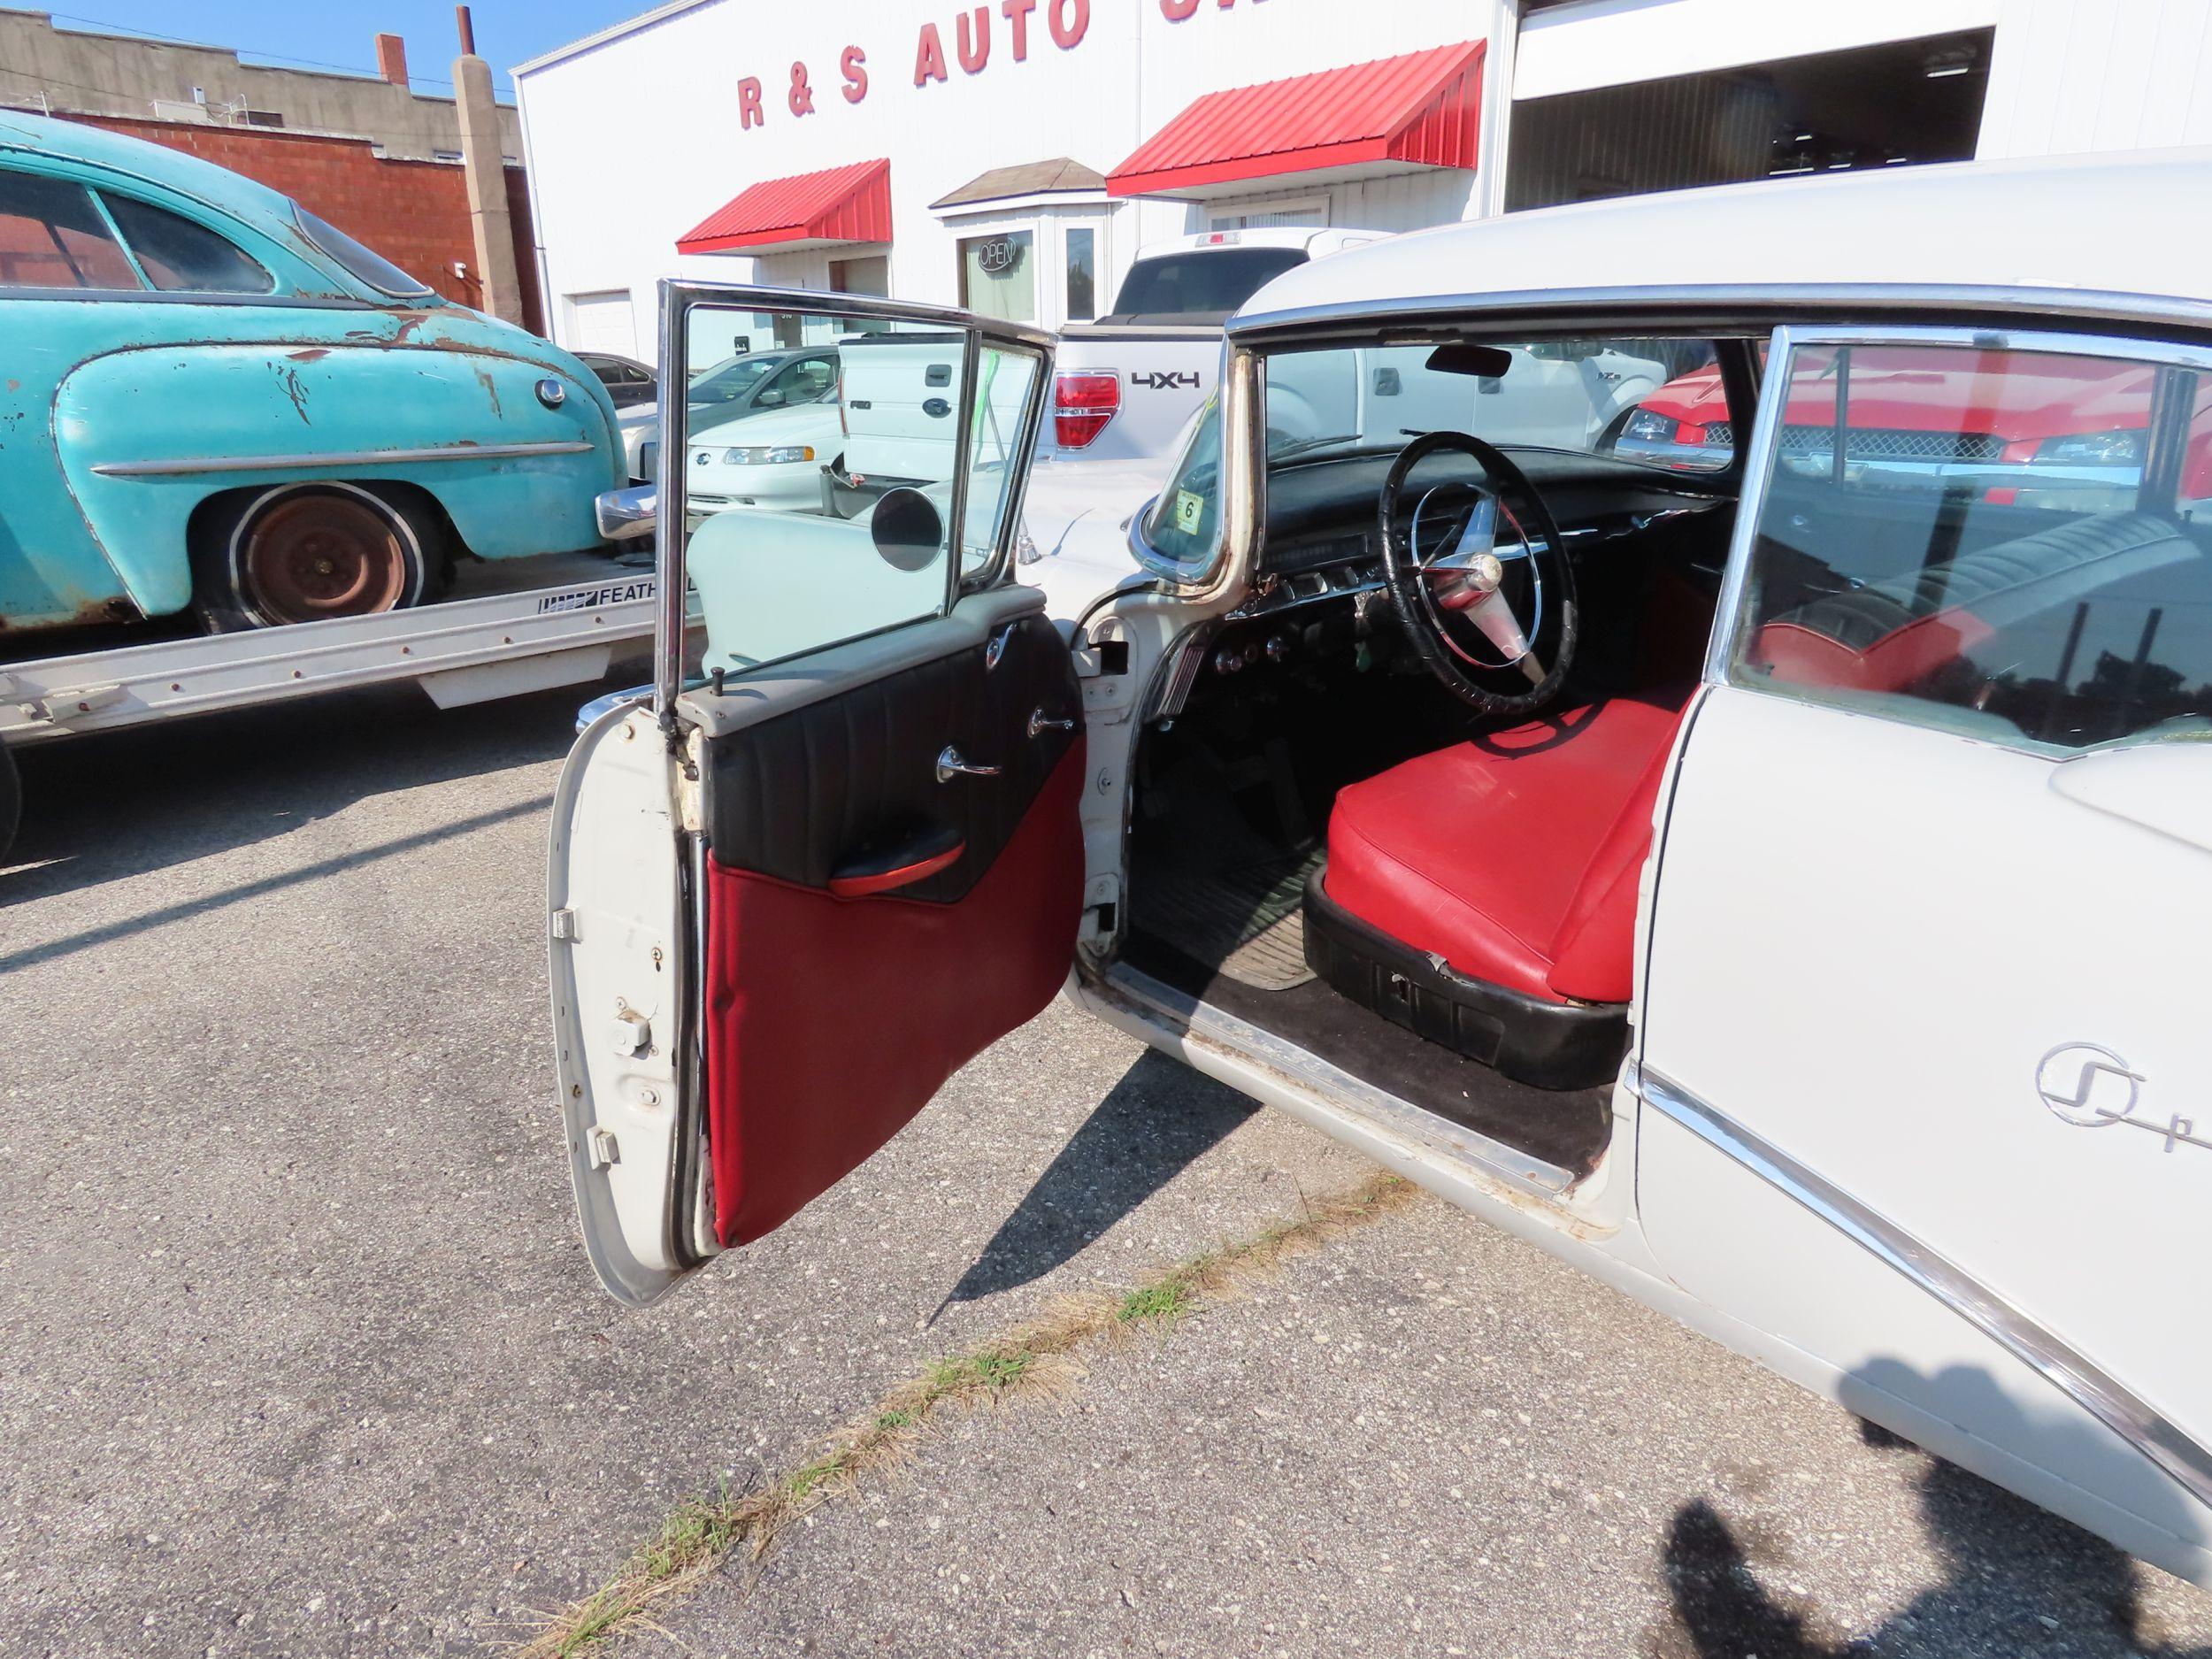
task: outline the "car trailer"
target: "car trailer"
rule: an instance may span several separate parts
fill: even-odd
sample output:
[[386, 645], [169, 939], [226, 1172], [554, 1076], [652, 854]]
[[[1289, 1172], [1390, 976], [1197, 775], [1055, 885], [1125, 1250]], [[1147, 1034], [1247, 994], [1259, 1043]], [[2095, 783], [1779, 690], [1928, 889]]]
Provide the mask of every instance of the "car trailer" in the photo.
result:
[[442, 709], [599, 680], [618, 661], [649, 654], [654, 630], [656, 579], [649, 543], [616, 555], [554, 555], [472, 566], [457, 581], [456, 596], [418, 608], [227, 634], [176, 636], [62, 656], [0, 663], [0, 858], [6, 855], [20, 816], [20, 786], [10, 751], [37, 743], [377, 684], [413, 681]]

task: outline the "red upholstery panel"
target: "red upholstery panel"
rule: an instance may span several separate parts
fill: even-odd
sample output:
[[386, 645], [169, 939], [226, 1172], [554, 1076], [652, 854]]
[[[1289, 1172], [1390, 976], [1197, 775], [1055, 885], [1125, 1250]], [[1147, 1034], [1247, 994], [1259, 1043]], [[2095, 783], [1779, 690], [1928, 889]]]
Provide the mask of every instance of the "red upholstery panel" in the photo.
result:
[[1626, 1001], [1638, 872], [1648, 848], [1650, 811], [1680, 710], [1617, 699], [1423, 756], [1340, 793], [1330, 824], [1326, 891], [1336, 903], [1393, 937], [1443, 959], [1462, 974], [1544, 1000]]
[[996, 859], [963, 898], [947, 904], [886, 895], [849, 899], [709, 861], [707, 870], [706, 1094], [718, 1238], [727, 1248], [759, 1239], [858, 1165], [906, 1124], [958, 1066], [1048, 1003], [1068, 975], [1081, 904], [1083, 856], [1078, 811], [1085, 750], [1079, 737], [1056, 765]]
[[1763, 625], [1748, 653], [1751, 661], [1767, 665], [1776, 679], [1795, 684], [1867, 691], [1896, 691], [1908, 687], [1990, 637], [1994, 631], [1978, 616], [1956, 606], [1896, 627], [1859, 651], [1819, 630], [1784, 619]]
[[1655, 749], [1585, 872], [1555, 937], [1548, 985], [1561, 996], [1584, 1002], [1625, 1002], [1632, 996], [1634, 928], [1640, 878], [1651, 846], [1654, 810], [1670, 754], [1672, 731]]

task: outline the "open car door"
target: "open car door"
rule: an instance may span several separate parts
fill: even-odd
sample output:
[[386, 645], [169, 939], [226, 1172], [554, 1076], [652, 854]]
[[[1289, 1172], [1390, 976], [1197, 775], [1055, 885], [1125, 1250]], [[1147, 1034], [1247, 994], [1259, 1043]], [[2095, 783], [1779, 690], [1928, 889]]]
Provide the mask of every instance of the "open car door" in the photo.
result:
[[2212, 1248], [2212, 1079], [2203, 956], [2212, 910], [2212, 350], [2150, 341], [1890, 327], [1777, 335], [1708, 685], [1684, 737], [1658, 866], [1641, 1037], [1638, 1203], [1653, 1251], [1679, 1285], [1758, 1335], [1752, 1347], [1850, 1408], [2181, 1574], [2212, 1578], [2212, 1335], [2193, 1288]]
[[[1080, 700], [1069, 655], [1036, 590], [1010, 584], [1010, 550], [1049, 368], [1049, 336], [953, 311], [846, 296], [664, 282], [657, 507], [662, 620], [654, 698], [609, 711], [580, 734], [555, 795], [549, 890], [557, 1065], [579, 1214], [595, 1267], [612, 1294], [641, 1306], [718, 1253], [759, 1239], [850, 1172], [911, 1118], [956, 1067], [1043, 1008], [1070, 972], [1082, 892]], [[826, 402], [813, 428], [748, 416], [687, 431], [686, 375], [724, 350], [732, 335], [836, 349], [906, 375], [922, 393], [893, 410]], [[901, 457], [897, 477], [854, 465], [856, 429], [872, 450]], [[635, 502], [606, 503], [610, 523], [641, 511]], [[685, 633], [687, 587], [704, 626]]]

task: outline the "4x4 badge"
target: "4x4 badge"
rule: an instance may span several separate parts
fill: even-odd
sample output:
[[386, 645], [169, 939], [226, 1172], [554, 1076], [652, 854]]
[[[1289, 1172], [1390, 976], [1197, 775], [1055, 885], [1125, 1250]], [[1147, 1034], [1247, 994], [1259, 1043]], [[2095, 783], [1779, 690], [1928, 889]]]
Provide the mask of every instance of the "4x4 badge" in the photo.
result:
[[2034, 1075], [2037, 1094], [2047, 1110], [2064, 1122], [2078, 1126], [2099, 1128], [2118, 1124], [2161, 1135], [2170, 1153], [2181, 1143], [2212, 1150], [2212, 1140], [2196, 1135], [2194, 1120], [2174, 1114], [2163, 1124], [2133, 1116], [2146, 1079], [2112, 1050], [2091, 1043], [2063, 1043], [2051, 1049], [2042, 1058]]

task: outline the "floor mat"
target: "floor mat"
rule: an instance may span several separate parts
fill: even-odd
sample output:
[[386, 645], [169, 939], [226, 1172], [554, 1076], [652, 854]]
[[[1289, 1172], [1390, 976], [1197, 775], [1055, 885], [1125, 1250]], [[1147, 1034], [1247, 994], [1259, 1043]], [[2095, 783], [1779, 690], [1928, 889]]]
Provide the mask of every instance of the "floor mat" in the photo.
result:
[[1286, 990], [1315, 978], [1304, 959], [1302, 898], [1308, 877], [1324, 862], [1325, 849], [1317, 845], [1308, 851], [1248, 856], [1221, 863], [1198, 858], [1148, 861], [1134, 875], [1133, 926], [1229, 978], [1260, 990]]

